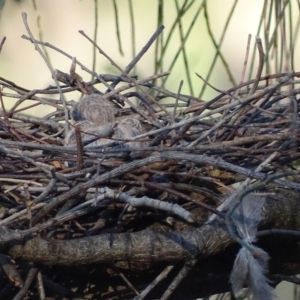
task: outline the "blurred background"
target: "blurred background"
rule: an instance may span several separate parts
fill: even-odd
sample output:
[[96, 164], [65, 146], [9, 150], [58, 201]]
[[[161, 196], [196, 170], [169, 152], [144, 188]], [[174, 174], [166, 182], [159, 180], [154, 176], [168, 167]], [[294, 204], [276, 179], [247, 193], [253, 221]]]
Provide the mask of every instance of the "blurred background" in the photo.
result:
[[[203, 89], [203, 82], [195, 75], [195, 71], [205, 78], [214, 86], [220, 89], [228, 89], [241, 79], [247, 44], [248, 34], [252, 35], [249, 61], [255, 46], [255, 36], [260, 35], [263, 39], [267, 34], [270, 40], [276, 26], [275, 5], [265, 6], [268, 1], [252, 0], [226, 1], [226, 5], [217, 0], [203, 1], [181, 0], [174, 1], [134, 0], [104, 0], [92, 1], [82, 0], [46, 1], [18, 0], [0, 0], [2, 7], [0, 25], [0, 38], [7, 37], [0, 56], [1, 76], [29, 89], [43, 88], [54, 84], [47, 66], [30, 42], [20, 37], [24, 34], [28, 36], [20, 13], [26, 12], [28, 16], [28, 23], [36, 39], [48, 42], [75, 57], [88, 68], [93, 69], [93, 45], [77, 32], [82, 30], [93, 39], [96, 35], [96, 42], [121, 68], [125, 68], [135, 55], [145, 44], [161, 23], [166, 27], [155, 46], [153, 45], [131, 73], [143, 78], [159, 72], [171, 70], [171, 74], [164, 83], [167, 88], [177, 92], [180, 80], [184, 80], [182, 92], [208, 100], [217, 93], [210, 88]], [[69, 72], [71, 60], [54, 50], [46, 48], [52, 66], [65, 72]], [[99, 73], [121, 74], [105, 58], [96, 52], [95, 70]], [[251, 67], [249, 62], [245, 78], [254, 78], [258, 60], [256, 56]], [[295, 2], [287, 13], [296, 14], [293, 19], [296, 27], [299, 12]], [[91, 75], [77, 69], [78, 73], [86, 80], [91, 80]], [[283, 61], [282, 70], [290, 71], [290, 66]], [[280, 38], [280, 30], [278, 30], [277, 44], [270, 51], [270, 55], [278, 45], [278, 38]], [[269, 20], [267, 17], [268, 9], [274, 12]], [[10, 107], [15, 100], [10, 98], [6, 104]], [[40, 114], [40, 108], [33, 109], [33, 114]], [[75, 99], [80, 96], [75, 94], [67, 96]], [[269, 69], [272, 74], [278, 71], [273, 68]]]
[[[55, 84], [45, 63], [30, 41], [21, 38], [23, 34], [28, 35], [20, 13], [27, 12], [28, 23], [35, 38], [47, 42], [74, 57], [88, 68], [99, 73], [121, 74], [104, 56], [94, 50], [93, 45], [77, 31], [82, 30], [98, 44], [123, 70], [146, 43], [161, 23], [166, 27], [162, 34], [144, 56], [130, 75], [137, 75], [141, 79], [165, 71], [172, 71], [167, 79], [157, 83], [176, 93], [183, 79], [182, 93], [195, 96], [208, 101], [218, 93], [206, 85], [194, 74], [197, 72], [216, 88], [225, 90], [240, 82], [255, 78], [258, 64], [258, 56], [255, 44], [256, 35], [261, 38], [266, 56], [263, 75], [299, 70], [299, 57], [293, 54], [299, 52], [297, 36], [299, 29], [299, 1], [287, 0], [273, 0], [269, 1], [253, 0], [229, 0], [225, 1], [215, 0], [175, 0], [171, 1], [139, 0], [54, 0], [50, 1], [32, 0], [0, 0], [0, 41], [6, 36], [0, 55], [0, 77], [27, 89], [42, 89]], [[68, 73], [71, 65], [71, 60], [57, 51], [46, 47], [44, 50], [53, 68]], [[287, 294], [281, 287], [278, 293], [279, 299], [297, 299], [291, 284]], [[5, 109], [11, 108], [18, 99], [13, 97], [3, 88]], [[49, 113], [49, 107], [39, 106], [32, 109], [30, 113], [36, 116], [43, 116]], [[243, 70], [249, 33], [252, 35], [246, 71], [243, 77]], [[77, 67], [77, 72], [86, 81], [91, 80], [91, 75]], [[78, 91], [66, 95], [68, 100], [76, 100], [81, 96]], [[22, 105], [29, 106], [31, 101], [27, 101]], [[105, 92], [100, 84], [96, 87]], [[54, 98], [59, 99], [58, 94]]]

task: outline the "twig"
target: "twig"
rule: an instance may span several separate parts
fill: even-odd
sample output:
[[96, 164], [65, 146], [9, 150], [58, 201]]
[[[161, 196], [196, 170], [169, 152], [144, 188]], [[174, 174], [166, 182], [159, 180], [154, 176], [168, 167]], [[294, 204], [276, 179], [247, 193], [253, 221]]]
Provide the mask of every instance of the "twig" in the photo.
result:
[[125, 193], [121, 192], [115, 192], [107, 187], [105, 187], [105, 192], [106, 197], [112, 199], [128, 203], [133, 207], [137, 207], [142, 206], [150, 207], [156, 209], [165, 211], [170, 212], [180, 217], [186, 221], [190, 223], [194, 223], [194, 221], [191, 213], [181, 207], [177, 204], [173, 204], [154, 199], [144, 196], [140, 198], [133, 197]]
[[[208, 205], [207, 204], [200, 201], [198, 201], [187, 195], [183, 193], [179, 192], [175, 190], [174, 189], [159, 185], [159, 184], [140, 180], [140, 183], [136, 182], [135, 184], [139, 184], [143, 186], [148, 186], [148, 187], [156, 189], [165, 191], [165, 192], [169, 193], [186, 200], [197, 204], [198, 205], [217, 215], [221, 218], [224, 218], [223, 214], [219, 213], [221, 212]], [[138, 178], [138, 177], [132, 174], [128, 174], [127, 176], [135, 179], [136, 181]]]
[[[4, 225], [8, 225], [11, 223], [12, 223], [18, 219], [19, 220], [23, 220], [21, 219], [27, 218], [27, 214], [26, 216], [28, 209], [26, 208], [22, 210], [17, 212], [12, 212], [14, 213], [10, 216], [0, 221], [0, 225], [2, 226]], [[40, 208], [45, 206], [47, 204], [45, 203], [39, 203], [34, 206], [32, 206], [30, 207], [31, 211], [39, 210]]]
[[115, 271], [130, 289], [137, 295], [139, 295], [139, 292], [137, 290], [129, 280], [117, 267], [114, 263], [112, 263], [110, 264]]
[[[94, 39], [95, 43], [97, 41], [98, 27], [98, 0], [94, 0], [94, 21], [95, 19], [94, 26]], [[95, 72], [96, 68], [96, 49], [97, 48], [93, 47], [93, 53], [92, 58], [93, 56], [92, 71], [93, 73], [97, 73]], [[94, 75], [92, 75], [92, 80], [94, 79]]]
[[36, 276], [38, 272], [38, 269], [36, 268], [31, 268], [29, 271], [26, 279], [23, 286], [17, 294], [13, 299], [14, 300], [22, 300], [25, 296], [27, 293], [32, 282]]
[[66, 102], [60, 86], [55, 73], [48, 60], [47, 59], [46, 55], [42, 52], [31, 31], [28, 25], [27, 20], [27, 14], [23, 12], [22, 15], [23, 21], [26, 29], [31, 39], [31, 42], [34, 43], [35, 47], [35, 50], [37, 50], [45, 62], [47, 66], [50, 71], [58, 89], [60, 95], [60, 99], [63, 104], [65, 116], [65, 122], [66, 120], [65, 127], [65, 132], [67, 132], [68, 127], [67, 129], [68, 111], [66, 106]]
[[166, 278], [169, 273], [173, 270], [174, 266], [175, 265], [169, 265], [144, 289], [140, 294], [141, 295], [136, 296], [133, 300], [143, 300], [151, 291], [154, 288], [164, 279]]
[[256, 90], [262, 74], [264, 63], [264, 57], [265, 57], [264, 53], [261, 39], [258, 37], [256, 37], [256, 41], [257, 47], [259, 54], [259, 66], [258, 68], [256, 77], [251, 89], [249, 93], [249, 95], [252, 95]]
[[45, 300], [46, 297], [45, 292], [43, 280], [43, 278], [40, 270], [37, 275], [37, 286], [39, 294], [39, 300]]
[[176, 112], [178, 105], [178, 100], [182, 86], [183, 86], [183, 80], [181, 80], [179, 86], [178, 91], [176, 97], [174, 108], [173, 113], [172, 123], [175, 123]]
[[134, 59], [128, 64], [124, 70], [124, 73], [129, 74], [129, 73], [132, 69], [142, 57], [148, 50], [154, 42], [164, 29], [164, 25], [160, 25], [148, 41], [143, 47]]
[[43, 190], [41, 194], [35, 199], [34, 198], [34, 203], [37, 204], [40, 202], [42, 202], [49, 194], [50, 193], [57, 182], [57, 179], [53, 178], [49, 181], [49, 182], [48, 186], [45, 188], [43, 188]]
[[176, 288], [180, 283], [188, 274], [192, 269], [194, 267], [198, 260], [196, 259], [193, 259], [186, 261], [183, 267], [174, 279], [165, 292], [160, 299], [163, 300], [167, 300], [172, 294]]
[[75, 127], [76, 142], [77, 148], [77, 161], [76, 165], [77, 167], [77, 171], [78, 171], [82, 170], [83, 166], [83, 144], [81, 134], [81, 129], [80, 124], [76, 124]]
[[5, 42], [6, 38], [7, 37], [3, 37], [0, 44], [0, 54], [1, 52], [1, 51]]
[[2, 90], [0, 90], [0, 101], [3, 113], [5, 114], [6, 113], [6, 109], [4, 103], [2, 95]]
[[[252, 35], [250, 33], [248, 36], [248, 40], [247, 45], [245, 57], [243, 67], [242, 73], [241, 80], [239, 84], [240, 86], [244, 81], [244, 79], [246, 71], [249, 55], [250, 46], [251, 42]], [[234, 94], [235, 96], [236, 97], [237, 97], [239, 93], [239, 89], [237, 89]]]

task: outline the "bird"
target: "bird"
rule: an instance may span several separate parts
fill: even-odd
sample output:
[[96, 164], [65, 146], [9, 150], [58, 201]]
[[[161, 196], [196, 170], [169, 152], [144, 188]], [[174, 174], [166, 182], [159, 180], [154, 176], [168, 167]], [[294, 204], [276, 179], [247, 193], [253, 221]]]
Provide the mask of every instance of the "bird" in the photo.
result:
[[[90, 94], [92, 95], [87, 95], [74, 104], [71, 110], [71, 117], [75, 123], [80, 126], [82, 140], [84, 145], [93, 146], [109, 147], [114, 149], [123, 150], [134, 149], [139, 150], [146, 146], [148, 142], [134, 141], [130, 141], [135, 137], [145, 132], [141, 123], [138, 119], [130, 117], [125, 117], [116, 122], [115, 114], [118, 112], [113, 103], [98, 94]], [[76, 144], [76, 136], [75, 127], [72, 127], [67, 133], [65, 139], [65, 145], [68, 146]]]
[[71, 117], [75, 122], [79, 122], [86, 121], [91, 122], [96, 125], [106, 124], [110, 122], [115, 122], [115, 114], [117, 111], [113, 103], [99, 95], [94, 93], [95, 94], [85, 95], [84, 97], [74, 104], [71, 110]]
[[[135, 149], [139, 150], [146, 146], [148, 142], [133, 141], [129, 141], [133, 138], [145, 132], [140, 121], [134, 118], [127, 117], [123, 119], [118, 122], [110, 122], [101, 125], [97, 125], [89, 121], [81, 121], [76, 124], [80, 125], [81, 134], [81, 138], [84, 144], [90, 146], [101, 146], [103, 147], [107, 145], [109, 147], [120, 150], [131, 149]], [[66, 136], [65, 146], [68, 146], [76, 144], [76, 132], [73, 126]], [[112, 130], [113, 132], [110, 138], [106, 138]]]
[[146, 146], [148, 142], [142, 142], [137, 140], [133, 141], [130, 141], [133, 138], [145, 132], [140, 121], [134, 118], [128, 117], [121, 120], [114, 129], [114, 133], [110, 139], [107, 138], [99, 139], [91, 143], [90, 146], [103, 146], [111, 144], [114, 149], [123, 150], [133, 149], [140, 150]]
[[[84, 144], [85, 145], [89, 143], [89, 141], [91, 142], [101, 138], [102, 137], [106, 137], [111, 135], [112, 129], [115, 123], [109, 123], [101, 125], [96, 125], [92, 122], [85, 120], [84, 121], [80, 121], [76, 124], [80, 126], [81, 136], [81, 138]], [[65, 142], [65, 146], [69, 146], [75, 144], [76, 144], [76, 134], [75, 127], [72, 127], [68, 132], [66, 135]]]

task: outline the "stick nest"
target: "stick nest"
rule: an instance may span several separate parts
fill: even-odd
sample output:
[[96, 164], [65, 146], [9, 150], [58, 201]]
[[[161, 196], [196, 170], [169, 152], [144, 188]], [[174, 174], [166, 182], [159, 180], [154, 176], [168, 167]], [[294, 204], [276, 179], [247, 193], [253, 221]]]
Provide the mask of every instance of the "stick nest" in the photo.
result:
[[[74, 69], [74, 64], [69, 74], [56, 70], [57, 79], [63, 83], [60, 88], [62, 94], [77, 90], [79, 100], [81, 92], [86, 95], [97, 94], [114, 106], [114, 117], [103, 124], [111, 126], [100, 136], [94, 132], [91, 137], [93, 142], [105, 139], [111, 142], [90, 145], [91, 141], [84, 138], [87, 132], [70, 117], [74, 102], [62, 100], [58, 95], [55, 99], [49, 98], [50, 94], [60, 95], [56, 86], [31, 91], [0, 77], [0, 84], [4, 89], [2, 96], [18, 99], [11, 110], [6, 110], [2, 100], [2, 117], [0, 121], [0, 166], [1, 200], [0, 223], [6, 234], [2, 242], [37, 236], [47, 239], [70, 240], [110, 233], [130, 233], [148, 229], [161, 232], [183, 231], [201, 226], [220, 203], [225, 195], [232, 191], [232, 185], [243, 181], [249, 177], [260, 182], [272, 178], [277, 184], [299, 190], [300, 183], [292, 176], [287, 179], [276, 178], [277, 174], [292, 171], [299, 156], [299, 106], [297, 82], [298, 73], [281, 74], [255, 79], [225, 91], [219, 91], [218, 97], [206, 102], [194, 97], [167, 90], [154, 83], [157, 78], [167, 74], [161, 74], [145, 79], [127, 76], [99, 75], [91, 82], [84, 82]], [[143, 128], [139, 133], [128, 137], [114, 136], [115, 131], [124, 118], [131, 118], [139, 121]], [[36, 105], [50, 106], [53, 112], [40, 118], [28, 115], [26, 110], [33, 106], [25, 104], [28, 99], [35, 101]], [[254, 170], [271, 155], [273, 160], [259, 172]], [[66, 146], [65, 135], [73, 130], [74, 142]], [[144, 265], [134, 267], [143, 269]], [[20, 109], [21, 104], [26, 106]]]

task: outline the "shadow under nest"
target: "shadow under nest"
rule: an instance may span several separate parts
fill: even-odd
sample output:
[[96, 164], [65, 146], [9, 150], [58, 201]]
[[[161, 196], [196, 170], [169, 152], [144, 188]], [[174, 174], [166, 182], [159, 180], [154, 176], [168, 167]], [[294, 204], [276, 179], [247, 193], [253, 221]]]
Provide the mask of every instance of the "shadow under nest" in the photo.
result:
[[[7, 89], [14, 92], [14, 98], [19, 99], [9, 112], [3, 107], [0, 123], [0, 215], [1, 277], [6, 277], [0, 287], [0, 299], [10, 299], [26, 281], [35, 278], [37, 283], [26, 293], [33, 299], [37, 298], [37, 286], [43, 284], [49, 296], [58, 298], [121, 299], [152, 299], [160, 296], [174, 284], [178, 286], [171, 299], [192, 299], [230, 290], [228, 278], [238, 246], [231, 237], [223, 220], [224, 214], [215, 210], [233, 189], [232, 185], [249, 179], [266, 183], [260, 188], [268, 197], [267, 214], [261, 228], [280, 228], [297, 230], [300, 223], [295, 215], [287, 217], [289, 211], [298, 209], [297, 197], [300, 189], [299, 177], [291, 175], [277, 178], [276, 174], [295, 171], [299, 155], [299, 102], [296, 76], [300, 73], [277, 74], [250, 81], [235, 87], [206, 102], [196, 98], [167, 90], [153, 83], [154, 77], [143, 80], [130, 76], [101, 75], [91, 82], [85, 82], [74, 72], [67, 74], [56, 70], [62, 94], [76, 90], [86, 95], [77, 103], [46, 98], [50, 94], [59, 94], [57, 87], [30, 91], [0, 77], [0, 85], [5, 88], [2, 96], [9, 96]], [[270, 274], [297, 274], [300, 265], [295, 266], [295, 255], [280, 253], [280, 260], [271, 259]], [[56, 108], [54, 112], [41, 118], [27, 116], [26, 109], [18, 110], [19, 105], [28, 99]], [[261, 244], [269, 248], [273, 259], [287, 241], [276, 240], [281, 246], [276, 248], [262, 238]], [[260, 170], [256, 168], [271, 155], [272, 161]], [[205, 223], [212, 212], [220, 216], [211, 223]], [[100, 93], [98, 85], [109, 85], [106, 92]], [[93, 110], [87, 101], [91, 96], [95, 98]], [[103, 117], [104, 105], [109, 105], [109, 114]], [[152, 282], [153, 289], [148, 296], [145, 290]], [[292, 249], [298, 249], [297, 242], [292, 238]], [[252, 85], [256, 85], [255, 91], [250, 92]], [[271, 190], [266, 186], [272, 182]]]

